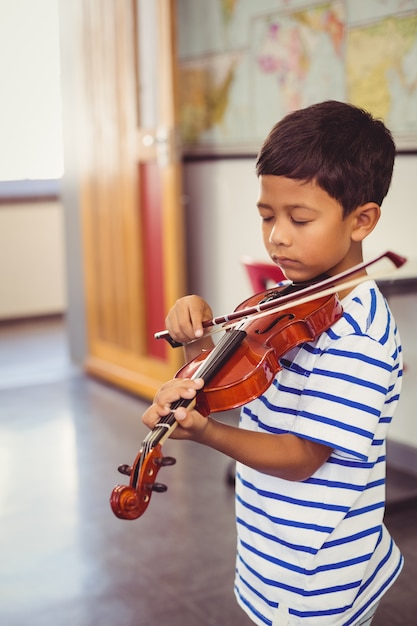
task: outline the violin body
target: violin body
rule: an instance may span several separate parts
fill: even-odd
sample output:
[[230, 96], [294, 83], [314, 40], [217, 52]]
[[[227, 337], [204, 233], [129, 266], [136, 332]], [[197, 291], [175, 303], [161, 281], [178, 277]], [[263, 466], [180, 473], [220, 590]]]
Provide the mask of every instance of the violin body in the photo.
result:
[[[334, 294], [297, 307], [293, 311], [271, 312], [267, 315], [255, 319], [245, 326], [246, 337], [229, 357], [227, 365], [219, 370], [197, 395], [195, 408], [204, 415], [239, 407], [258, 397], [265, 392], [280, 369], [280, 360], [288, 351], [302, 343], [312, 341], [336, 322], [342, 316], [342, 306]], [[209, 356], [211, 351], [205, 351], [181, 368], [174, 377], [181, 378], [193, 378], [200, 365]], [[236, 310], [249, 308], [275, 296], [277, 290], [273, 288], [253, 296], [241, 303]]]

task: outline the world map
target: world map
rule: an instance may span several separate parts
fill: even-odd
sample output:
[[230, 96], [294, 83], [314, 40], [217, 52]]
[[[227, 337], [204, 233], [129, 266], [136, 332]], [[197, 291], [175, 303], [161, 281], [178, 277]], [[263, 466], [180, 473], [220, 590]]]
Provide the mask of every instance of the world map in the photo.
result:
[[240, 153], [256, 151], [273, 125], [288, 112], [327, 99], [346, 101], [369, 110], [375, 116], [383, 119], [394, 134], [398, 148], [417, 148], [417, 0], [324, 0], [317, 2], [300, 0], [177, 0], [181, 137], [186, 151], [197, 153]]

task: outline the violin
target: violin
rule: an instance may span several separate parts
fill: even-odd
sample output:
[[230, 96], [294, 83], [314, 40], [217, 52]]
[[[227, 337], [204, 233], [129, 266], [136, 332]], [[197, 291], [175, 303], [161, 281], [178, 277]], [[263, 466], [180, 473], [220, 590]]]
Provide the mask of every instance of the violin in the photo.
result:
[[[111, 493], [110, 502], [112, 510], [119, 519], [133, 520], [141, 516], [148, 507], [152, 493], [166, 491], [168, 487], [155, 481], [160, 468], [175, 463], [175, 459], [162, 455], [162, 445], [177, 425], [173, 412], [180, 407], [195, 407], [203, 416], [239, 407], [262, 395], [270, 385], [281, 368], [280, 361], [283, 356], [298, 345], [314, 340], [333, 325], [344, 313], [336, 292], [369, 279], [367, 274], [346, 283], [342, 281], [386, 256], [397, 268], [404, 264], [406, 259], [392, 252], [387, 252], [373, 260], [359, 265], [338, 275], [300, 289], [299, 285], [269, 289], [248, 298], [237, 307], [233, 313], [207, 321], [202, 325], [206, 327], [222, 325], [226, 332], [212, 350], [202, 352], [176, 373], [175, 378], [203, 378], [204, 386], [192, 400], [180, 399], [171, 404], [172, 411], [161, 419], [145, 438], [132, 466], [122, 465], [117, 470], [130, 477], [130, 485], [117, 485]], [[174, 341], [165, 330], [156, 334], [157, 338], [164, 338], [175, 347], [182, 345]]]

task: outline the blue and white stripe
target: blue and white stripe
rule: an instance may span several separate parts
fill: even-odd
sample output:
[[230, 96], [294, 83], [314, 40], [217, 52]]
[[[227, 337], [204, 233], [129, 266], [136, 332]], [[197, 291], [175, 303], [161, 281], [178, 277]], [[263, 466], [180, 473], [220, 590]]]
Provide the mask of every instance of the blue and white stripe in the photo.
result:
[[395, 579], [402, 567], [402, 558], [383, 523], [385, 500], [385, 444], [387, 432], [400, 394], [402, 370], [401, 346], [396, 326], [386, 302], [372, 280], [358, 286], [343, 302], [344, 315], [334, 326], [315, 341], [295, 348], [282, 359], [282, 369], [266, 392], [241, 410], [241, 427], [251, 430], [279, 434], [288, 432], [333, 447], [333, 452], [329, 459], [314, 475], [302, 482], [292, 482], [270, 476], [238, 464], [236, 484], [236, 510], [238, 534], [238, 550], [235, 587], [237, 600], [257, 625], [276, 625], [277, 610], [288, 615], [287, 625], [351, 625], [378, 600]]

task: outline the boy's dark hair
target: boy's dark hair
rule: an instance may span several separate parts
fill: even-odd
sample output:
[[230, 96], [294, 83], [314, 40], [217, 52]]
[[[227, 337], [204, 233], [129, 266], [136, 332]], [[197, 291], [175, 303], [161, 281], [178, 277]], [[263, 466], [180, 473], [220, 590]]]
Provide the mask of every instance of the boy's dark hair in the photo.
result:
[[327, 101], [290, 113], [274, 126], [265, 141], [259, 153], [256, 165], [256, 175], [276, 175], [307, 182], [315, 180], [317, 184], [342, 205], [344, 218], [359, 206], [369, 202], [381, 204], [388, 191], [392, 176], [395, 154], [395, 146], [391, 133], [380, 120], [375, 119], [367, 112], [352, 105], [335, 101]]

